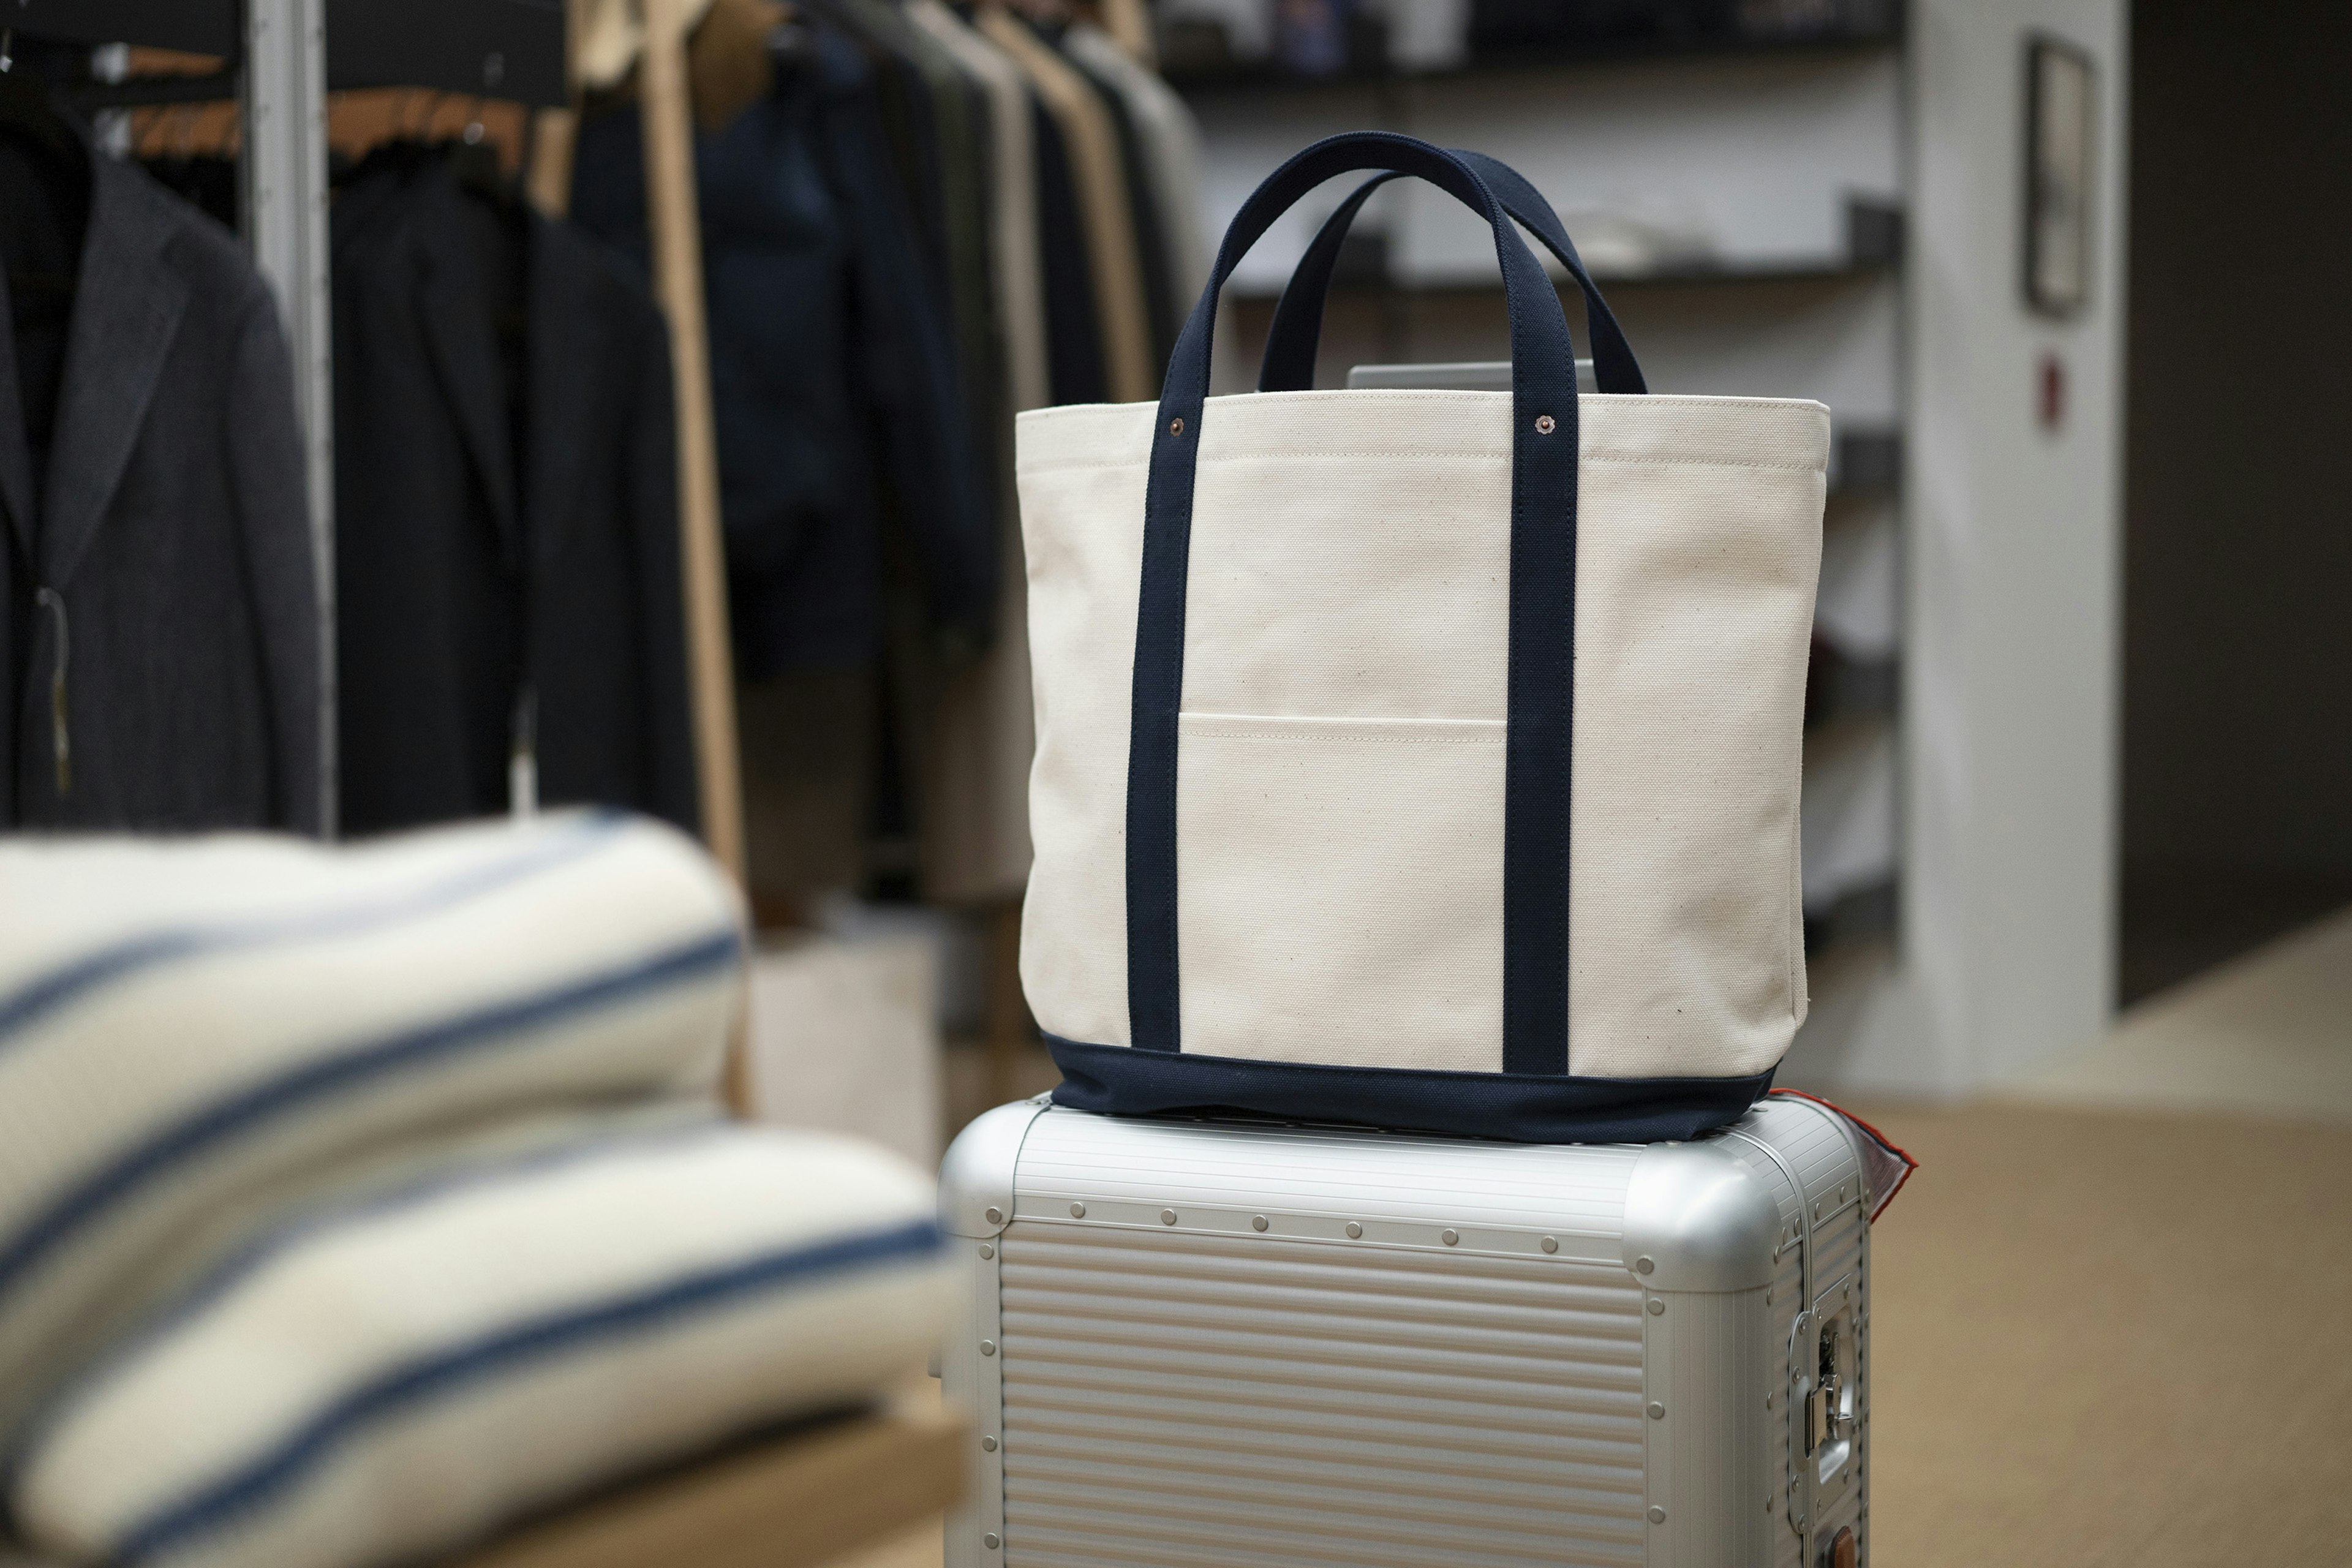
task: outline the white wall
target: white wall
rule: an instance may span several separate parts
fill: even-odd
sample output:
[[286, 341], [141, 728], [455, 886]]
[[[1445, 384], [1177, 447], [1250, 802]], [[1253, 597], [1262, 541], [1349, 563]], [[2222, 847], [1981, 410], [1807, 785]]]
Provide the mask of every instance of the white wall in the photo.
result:
[[[2115, 938], [2122, 326], [2127, 21], [2124, 0], [1914, 0], [1910, 49], [1908, 321], [1902, 929], [1893, 953], [1827, 966], [1815, 982], [1816, 1010], [1786, 1077], [1867, 1092], [1964, 1092], [2101, 1032], [2111, 1008]], [[2030, 315], [2019, 292], [2024, 38], [2038, 28], [2087, 47], [2097, 64], [2099, 120], [2094, 285], [2089, 307], [2063, 323]], [[2036, 367], [2045, 353], [2058, 356], [2069, 383], [2065, 423], [2053, 434], [2036, 423]]]

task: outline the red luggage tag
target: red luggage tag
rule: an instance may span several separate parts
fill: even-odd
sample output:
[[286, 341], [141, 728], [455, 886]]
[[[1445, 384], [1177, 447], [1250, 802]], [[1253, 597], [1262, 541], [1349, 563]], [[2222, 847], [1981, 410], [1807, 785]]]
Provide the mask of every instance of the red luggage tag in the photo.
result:
[[1920, 1163], [1869, 1123], [1821, 1097], [1789, 1089], [1774, 1089], [1771, 1094], [1804, 1099], [1834, 1113], [1861, 1131], [1865, 1168], [1873, 1197], [1867, 1218], [1874, 1224]]

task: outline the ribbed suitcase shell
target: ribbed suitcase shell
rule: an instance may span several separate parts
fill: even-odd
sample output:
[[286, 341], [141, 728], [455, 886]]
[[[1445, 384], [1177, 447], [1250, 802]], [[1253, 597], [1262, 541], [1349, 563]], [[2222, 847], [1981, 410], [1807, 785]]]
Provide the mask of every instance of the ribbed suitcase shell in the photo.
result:
[[[958, 1139], [942, 1169], [941, 1212], [959, 1261], [959, 1302], [940, 1363], [947, 1397], [977, 1417], [971, 1493], [946, 1527], [946, 1568], [1514, 1568], [1533, 1563], [1815, 1568], [1840, 1529], [1852, 1529], [1866, 1563], [1868, 1204], [1854, 1134], [1836, 1114], [1803, 1100], [1770, 1098], [1732, 1127], [1690, 1145], [1531, 1146], [1263, 1122], [1107, 1119], [1028, 1101], [992, 1110]], [[1824, 1340], [1838, 1382], [1821, 1386]]]

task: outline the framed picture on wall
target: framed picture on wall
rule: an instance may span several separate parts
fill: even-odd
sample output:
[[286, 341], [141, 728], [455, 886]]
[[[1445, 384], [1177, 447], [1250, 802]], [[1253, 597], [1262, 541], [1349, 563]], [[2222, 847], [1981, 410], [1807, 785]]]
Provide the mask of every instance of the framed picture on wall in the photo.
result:
[[2034, 310], [2054, 316], [2067, 316], [2081, 309], [2088, 297], [2092, 259], [2091, 223], [2094, 190], [2095, 77], [2092, 58], [2079, 47], [2053, 37], [2034, 35], [2027, 39], [2023, 284], [2026, 300]]

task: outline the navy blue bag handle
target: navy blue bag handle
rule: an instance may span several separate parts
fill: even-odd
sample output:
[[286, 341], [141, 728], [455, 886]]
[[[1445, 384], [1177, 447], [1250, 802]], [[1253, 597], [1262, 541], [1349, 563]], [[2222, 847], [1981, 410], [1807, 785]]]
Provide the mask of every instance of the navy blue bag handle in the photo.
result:
[[1127, 813], [1126, 875], [1130, 1045], [1147, 1050], [1181, 1049], [1178, 935], [1177, 764], [1193, 489], [1218, 297], [1236, 264], [1277, 217], [1319, 183], [1367, 168], [1418, 177], [1444, 190], [1489, 221], [1504, 278], [1512, 352], [1513, 437], [1504, 852], [1503, 1071], [1564, 1076], [1568, 1063], [1568, 919], [1578, 430], [1575, 355], [1566, 318], [1548, 276], [1522, 239], [1483, 161], [1392, 132], [1362, 132], [1327, 138], [1293, 157], [1262, 183], [1230, 224], [1210, 279], [1175, 343], [1158, 410], [1148, 480], [1133, 683]]
[[[1276, 305], [1265, 344], [1257, 389], [1263, 392], [1306, 390], [1313, 386], [1318, 345], [1328, 292], [1343, 240], [1370, 195], [1400, 174], [1393, 171], [1379, 174], [1358, 188], [1329, 217], [1306, 251]], [[1646, 384], [1633, 353], [1605, 300], [1581, 263], [1555, 210], [1521, 175], [1487, 155], [1457, 149], [1455, 153], [1486, 177], [1511, 216], [1535, 235], [1557, 257], [1584, 295], [1598, 390], [1612, 394], [1646, 394]]]

